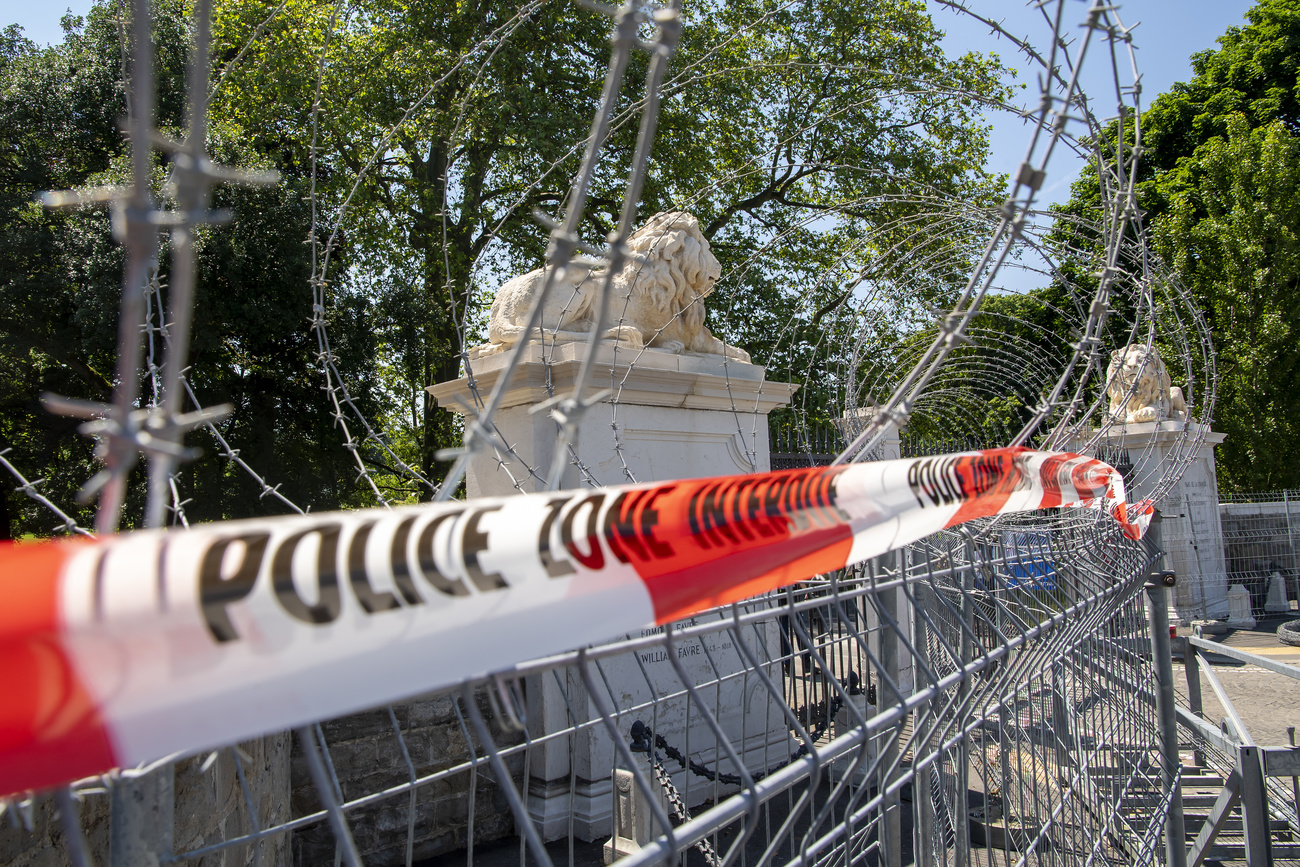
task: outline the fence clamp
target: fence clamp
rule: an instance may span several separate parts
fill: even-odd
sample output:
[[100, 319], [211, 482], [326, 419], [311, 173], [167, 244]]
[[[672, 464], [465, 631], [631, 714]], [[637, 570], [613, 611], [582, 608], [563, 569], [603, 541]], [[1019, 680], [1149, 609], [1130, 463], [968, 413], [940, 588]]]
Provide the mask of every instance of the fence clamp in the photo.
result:
[[1150, 573], [1148, 577], [1147, 586], [1152, 587], [1160, 586], [1171, 588], [1176, 585], [1176, 572], [1165, 570]]
[[494, 715], [505, 732], [523, 733], [527, 727], [526, 703], [516, 687], [519, 682], [515, 679], [507, 679], [498, 674], [493, 675], [494, 684], [489, 684], [487, 693]]

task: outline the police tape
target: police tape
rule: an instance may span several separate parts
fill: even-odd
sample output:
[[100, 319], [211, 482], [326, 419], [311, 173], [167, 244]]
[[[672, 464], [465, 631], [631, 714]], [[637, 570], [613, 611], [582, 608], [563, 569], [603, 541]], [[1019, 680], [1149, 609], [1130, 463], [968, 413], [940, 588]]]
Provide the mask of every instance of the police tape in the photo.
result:
[[90, 542], [25, 543], [0, 547], [0, 794], [49, 786], [176, 753], [190, 753], [409, 697], [522, 661], [665, 623], [853, 564], [974, 518], [1068, 505], [1104, 507], [1131, 538], [1140, 538], [1152, 509], [1127, 505], [1121, 474], [1098, 460], [1075, 455], [1012, 448], [934, 457], [408, 507], [224, 522], [180, 531], [141, 531]]

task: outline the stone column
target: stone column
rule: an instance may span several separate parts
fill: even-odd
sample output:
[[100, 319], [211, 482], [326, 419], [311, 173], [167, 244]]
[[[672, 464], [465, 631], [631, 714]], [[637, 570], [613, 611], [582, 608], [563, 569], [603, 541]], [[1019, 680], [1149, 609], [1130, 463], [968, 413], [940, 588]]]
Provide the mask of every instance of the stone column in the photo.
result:
[[[655, 349], [633, 351], [606, 344], [598, 349], [589, 393], [611, 388], [614, 394], [587, 412], [580, 427], [579, 441], [563, 477], [564, 488], [763, 472], [769, 470], [768, 412], [788, 404], [798, 385], [766, 381], [763, 367], [712, 356], [681, 354]], [[530, 412], [535, 405], [570, 392], [586, 349], [584, 344], [562, 343], [544, 348], [535, 343], [528, 347], [493, 422], [513, 454], [482, 453], [473, 461], [466, 477], [469, 498], [539, 491], [552, 459], [558, 425], [545, 413]], [[588, 841], [611, 836], [612, 772], [616, 764], [614, 745], [602, 725], [541, 743], [530, 756], [529, 809], [548, 840], [566, 836], [572, 809], [575, 835]], [[792, 749], [784, 717], [755, 677], [728, 677], [746, 670], [740, 655], [725, 631], [704, 636], [707, 651], [698, 639], [680, 642], [677, 657], [697, 684], [725, 679], [716, 695], [708, 688], [722, 727], [752, 770], [763, 770], [788, 757]], [[681, 686], [662, 646], [601, 662], [604, 673], [622, 706], [646, 705], [641, 713], [623, 715], [618, 724], [625, 737], [639, 718], [700, 763], [733, 772], [700, 714], [680, 696]], [[580, 671], [562, 671], [563, 689], [552, 674], [528, 680], [527, 689], [530, 733], [535, 740], [565, 729], [592, 718]], [[485, 402], [508, 360], [504, 353], [472, 361], [473, 381], [465, 377], [428, 388], [441, 405], [461, 414], [480, 397]], [[780, 637], [775, 619], [746, 639], [760, 660], [780, 657]], [[673, 779], [692, 807], [710, 797], [736, 789], [689, 782], [672, 762]], [[782, 666], [775, 662], [768, 675], [779, 683]]]
[[1125, 475], [1130, 502], [1147, 498], [1149, 491], [1175, 461], [1185, 460], [1184, 453], [1204, 433], [1179, 482], [1155, 503], [1163, 518], [1163, 539], [1169, 567], [1178, 575], [1172, 605], [1183, 624], [1198, 619], [1220, 619], [1228, 616], [1228, 583], [1218, 501], [1214, 447], [1224, 441], [1226, 434], [1201, 429], [1196, 422], [1166, 421], [1117, 425], [1110, 429], [1099, 442], [1103, 457], [1133, 467]]
[[[846, 442], [850, 442], [873, 422], [878, 410], [874, 407], [864, 407], [847, 410], [839, 419], [832, 422]], [[896, 460], [901, 458], [901, 430], [891, 421], [887, 426], [884, 437], [864, 460]]]

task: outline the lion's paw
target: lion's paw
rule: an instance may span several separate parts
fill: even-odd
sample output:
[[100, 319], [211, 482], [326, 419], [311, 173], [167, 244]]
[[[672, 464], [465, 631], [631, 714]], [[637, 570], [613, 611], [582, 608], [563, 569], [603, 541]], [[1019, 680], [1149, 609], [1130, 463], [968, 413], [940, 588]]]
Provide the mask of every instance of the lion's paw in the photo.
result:
[[1148, 406], [1139, 409], [1133, 412], [1128, 415], [1127, 421], [1134, 423], [1143, 423], [1159, 421], [1159, 414], [1155, 407]]
[[752, 363], [750, 354], [743, 350], [733, 346], [724, 344], [726, 352], [726, 357], [732, 360], [748, 364]]
[[640, 331], [632, 325], [619, 325], [609, 329], [604, 333], [603, 337], [616, 343], [619, 347], [634, 350], [640, 350], [645, 348], [644, 340]]
[[469, 359], [474, 360], [484, 358], [499, 354], [509, 348], [507, 345], [498, 343], [489, 343], [482, 345], [476, 346], [469, 348], [468, 353]]

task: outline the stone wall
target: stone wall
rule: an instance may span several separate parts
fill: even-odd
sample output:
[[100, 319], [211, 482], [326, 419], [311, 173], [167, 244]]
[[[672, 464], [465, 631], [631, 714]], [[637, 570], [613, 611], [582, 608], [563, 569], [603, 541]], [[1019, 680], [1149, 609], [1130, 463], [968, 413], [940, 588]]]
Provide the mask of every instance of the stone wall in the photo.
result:
[[[235, 763], [229, 750], [223, 750], [214, 764], [204, 771], [205, 756], [199, 756], [177, 764], [175, 772], [176, 801], [174, 818], [176, 851], [190, 851], [225, 840], [251, 833], [253, 829]], [[289, 761], [291, 736], [286, 732], [238, 745], [249, 797], [257, 813], [258, 828], [287, 823], [289, 816]], [[250, 845], [240, 845], [185, 863], [206, 866], [253, 864], [288, 865], [290, 849], [287, 835], [279, 834]]]
[[[206, 754], [178, 762], [175, 768], [173, 825], [174, 852], [189, 851], [253, 831], [231, 750], [221, 750], [216, 761], [204, 768]], [[260, 828], [288, 821], [290, 735], [282, 733], [239, 744], [250, 798], [256, 810]], [[0, 823], [0, 864], [16, 867], [56, 867], [70, 863], [58, 814], [51, 796], [36, 797], [29, 815], [30, 829], [17, 814]], [[253, 845], [238, 845], [185, 863], [205, 867], [229, 867], [254, 863], [255, 853], [259, 864], [280, 867], [289, 863], [289, 842], [286, 835], [276, 835]], [[110, 848], [110, 799], [106, 793], [88, 794], [80, 807], [81, 824], [90, 852], [98, 863], [108, 863]]]
[[[486, 763], [474, 773], [466, 770], [418, 788], [415, 796], [413, 858], [420, 860], [466, 847], [472, 825], [476, 845], [513, 834], [514, 823], [510, 808]], [[410, 772], [386, 707], [323, 723], [321, 729], [345, 800], [351, 800], [411, 781]], [[451, 696], [445, 694], [392, 706], [418, 778], [468, 762], [472, 753], [484, 756], [476, 736], [468, 744], [464, 732], [473, 728], [467, 718], [462, 725]], [[377, 867], [404, 864], [412, 804], [409, 794], [399, 794], [347, 813], [350, 828], [365, 863]], [[327, 822], [321, 821], [293, 834], [293, 863], [301, 866], [334, 862], [334, 836]], [[292, 810], [295, 818], [321, 809], [299, 742], [295, 737], [292, 761]], [[495, 725], [485, 693], [476, 697], [485, 719]], [[493, 728], [497, 746], [521, 741], [522, 736], [507, 736]], [[513, 774], [520, 774], [519, 762], [511, 762]]]
[[[474, 772], [467, 769], [418, 788], [414, 804], [414, 859], [423, 859], [466, 848], [472, 826], [475, 844], [491, 842], [515, 833], [512, 811], [486, 762]], [[183, 760], [175, 766], [174, 851], [185, 852], [253, 832], [231, 750], [221, 750], [216, 761], [205, 766], [206, 754]], [[321, 728], [346, 801], [408, 782], [411, 775], [386, 707], [323, 723]], [[297, 737], [282, 733], [239, 745], [249, 794], [262, 829], [319, 811], [320, 805]], [[462, 725], [451, 696], [440, 695], [393, 706], [415, 771], [419, 778], [468, 762], [472, 754], [485, 755], [476, 736], [466, 740], [469, 720]], [[53, 797], [35, 797], [28, 811], [14, 811], [0, 820], [0, 864], [16, 867], [62, 867], [70, 862]], [[327, 821], [318, 822], [291, 834], [276, 834], [257, 843], [237, 845], [184, 863], [206, 867], [233, 867], [237, 865], [313, 865], [334, 863], [334, 837]], [[405, 864], [411, 797], [403, 793], [347, 813], [352, 832], [367, 866]], [[97, 863], [107, 863], [110, 850], [110, 798], [105, 792], [88, 794], [79, 809], [84, 836]], [[521, 742], [522, 735], [505, 735], [497, 729], [485, 692], [476, 698], [499, 746]], [[515, 776], [522, 772], [522, 761], [508, 762]]]
[[[0, 819], [0, 864], [16, 867], [63, 867], [70, 863], [54, 800], [49, 795], [35, 798], [31, 810], [25, 815], [15, 807]], [[90, 795], [81, 805], [80, 811], [87, 842], [93, 854], [105, 853], [99, 859], [106, 862], [109, 849], [109, 798], [105, 795]]]

